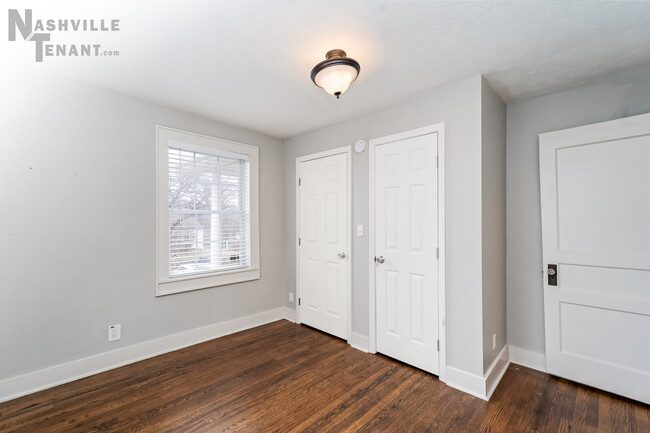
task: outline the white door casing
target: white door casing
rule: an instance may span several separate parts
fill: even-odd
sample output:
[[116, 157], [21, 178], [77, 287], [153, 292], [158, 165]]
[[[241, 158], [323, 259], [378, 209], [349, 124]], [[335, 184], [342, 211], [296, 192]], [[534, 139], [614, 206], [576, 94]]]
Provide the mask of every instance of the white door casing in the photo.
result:
[[[553, 374], [650, 404], [650, 114], [647, 114], [540, 135], [540, 174], [544, 272], [544, 297], [547, 370]], [[549, 280], [548, 265], [556, 265], [556, 286]]]
[[437, 258], [438, 236], [438, 178], [437, 169], [438, 131], [417, 130], [374, 143], [372, 149], [374, 183], [372, 187], [374, 198], [372, 209], [373, 225], [374, 255], [379, 261], [370, 265], [374, 273], [376, 320], [376, 351], [390, 356], [434, 374], [439, 374], [439, 365], [437, 345], [438, 335], [438, 262]]
[[297, 160], [298, 187], [297, 192], [297, 220], [299, 244], [297, 248], [297, 322], [306, 324], [346, 340], [349, 338], [349, 265], [350, 261], [349, 180], [349, 149], [344, 148], [336, 153], [329, 152], [303, 157]]

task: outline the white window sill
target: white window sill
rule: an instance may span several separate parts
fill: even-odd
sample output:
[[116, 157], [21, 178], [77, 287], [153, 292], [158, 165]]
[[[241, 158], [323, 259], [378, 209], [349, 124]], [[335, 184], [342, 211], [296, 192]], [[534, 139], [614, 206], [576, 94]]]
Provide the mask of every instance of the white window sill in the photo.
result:
[[207, 275], [192, 275], [190, 276], [158, 281], [156, 291], [156, 297], [162, 296], [219, 286], [260, 279], [260, 270], [246, 268], [217, 274]]

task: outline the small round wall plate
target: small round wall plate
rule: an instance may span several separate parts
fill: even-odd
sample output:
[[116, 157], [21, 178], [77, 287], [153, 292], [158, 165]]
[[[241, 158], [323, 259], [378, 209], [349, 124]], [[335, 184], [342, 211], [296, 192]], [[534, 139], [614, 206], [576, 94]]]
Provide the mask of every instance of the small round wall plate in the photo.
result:
[[366, 140], [362, 139], [357, 141], [356, 142], [354, 146], [355, 152], [359, 153], [363, 153], [367, 148], [368, 143]]

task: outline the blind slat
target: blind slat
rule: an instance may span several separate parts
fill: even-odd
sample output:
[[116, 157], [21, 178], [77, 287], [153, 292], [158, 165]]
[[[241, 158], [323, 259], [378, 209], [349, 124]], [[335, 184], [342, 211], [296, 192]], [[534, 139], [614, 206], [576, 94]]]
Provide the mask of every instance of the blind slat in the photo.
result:
[[184, 275], [192, 273], [211, 272], [249, 266], [250, 253], [250, 164], [247, 158], [240, 159], [221, 155], [213, 155], [170, 146], [168, 154], [169, 184], [169, 270], [170, 276]]

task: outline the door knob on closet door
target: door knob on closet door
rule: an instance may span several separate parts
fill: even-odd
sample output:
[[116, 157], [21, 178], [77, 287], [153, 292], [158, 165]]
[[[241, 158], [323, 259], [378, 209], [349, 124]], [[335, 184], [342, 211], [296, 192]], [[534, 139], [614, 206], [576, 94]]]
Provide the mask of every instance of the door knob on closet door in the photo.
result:
[[343, 259], [347, 256], [346, 255], [345, 252], [341, 252], [337, 254], [338, 258]]
[[382, 256], [378, 256], [380, 257], [375, 257], [375, 263], [379, 264], [383, 264], [385, 262], [385, 258]]

